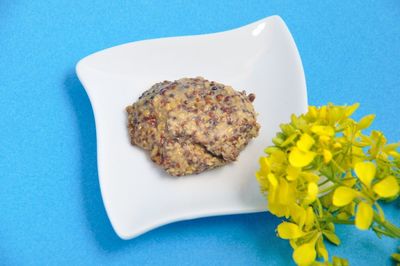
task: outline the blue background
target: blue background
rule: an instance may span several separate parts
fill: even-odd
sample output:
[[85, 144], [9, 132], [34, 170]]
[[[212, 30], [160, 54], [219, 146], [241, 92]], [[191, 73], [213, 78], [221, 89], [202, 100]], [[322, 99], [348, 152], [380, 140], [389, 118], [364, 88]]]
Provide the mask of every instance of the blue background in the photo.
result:
[[[157, 229], [130, 241], [120, 240], [113, 232], [103, 207], [99, 189], [96, 162], [96, 140], [93, 114], [88, 98], [74, 72], [74, 66], [80, 58], [102, 49], [127, 42], [158, 37], [197, 34], [221, 31], [244, 25], [270, 15], [278, 14], [285, 20], [297, 43], [305, 68], [310, 104], [321, 105], [330, 102], [341, 104], [361, 102], [357, 117], [371, 112], [378, 115], [373, 127], [383, 130], [391, 141], [399, 141], [400, 61], [400, 0], [372, 1], [231, 1], [68, 1], [36, 1], [0, 0], [0, 264], [9, 265], [80, 265], [291, 265], [291, 249], [286, 241], [276, 238], [274, 230], [279, 221], [269, 214], [236, 215], [201, 219], [176, 223]], [[331, 253], [349, 258], [352, 265], [392, 265], [389, 256], [400, 242], [387, 239], [379, 240], [370, 232], [362, 232], [340, 225], [337, 230], [342, 239], [341, 247], [328, 246]], [[399, 202], [385, 208], [389, 219], [400, 225]]]

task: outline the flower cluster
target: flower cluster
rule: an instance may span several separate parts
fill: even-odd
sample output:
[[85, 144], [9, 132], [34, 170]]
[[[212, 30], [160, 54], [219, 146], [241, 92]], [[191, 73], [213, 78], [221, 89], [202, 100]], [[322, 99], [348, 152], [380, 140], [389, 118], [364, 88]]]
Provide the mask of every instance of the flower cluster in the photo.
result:
[[[266, 156], [260, 158], [260, 169], [255, 173], [262, 191], [267, 198], [269, 211], [277, 216], [286, 218], [277, 228], [278, 237], [289, 240], [294, 250], [293, 259], [299, 265], [306, 265], [322, 263], [316, 261], [318, 257], [323, 259], [326, 266], [330, 264], [327, 250], [324, 244], [325, 239], [337, 245], [341, 242], [335, 232], [335, 224], [353, 224], [361, 230], [372, 228], [379, 236], [383, 235], [400, 238], [400, 229], [385, 220], [383, 211], [379, 204], [379, 200], [394, 200], [399, 194], [400, 172], [400, 154], [397, 149], [400, 143], [388, 144], [383, 132], [373, 131], [368, 135], [363, 132], [372, 124], [375, 115], [368, 115], [356, 122], [351, 116], [360, 104], [348, 106], [329, 105], [320, 107], [310, 106], [307, 113], [299, 116], [292, 115], [291, 122], [280, 126], [281, 130], [272, 141], [274, 145], [265, 149]], [[343, 265], [347, 263], [344, 259], [333, 257], [333, 265]]]

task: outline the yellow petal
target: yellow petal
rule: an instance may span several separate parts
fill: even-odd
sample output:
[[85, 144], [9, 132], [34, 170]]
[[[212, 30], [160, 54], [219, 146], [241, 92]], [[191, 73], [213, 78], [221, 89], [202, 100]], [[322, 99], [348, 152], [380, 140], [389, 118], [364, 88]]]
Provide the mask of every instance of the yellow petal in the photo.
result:
[[308, 184], [307, 189], [307, 195], [306, 199], [305, 199], [308, 204], [314, 202], [317, 197], [318, 193], [318, 185], [316, 183], [312, 182]]
[[368, 203], [362, 202], [360, 202], [357, 207], [357, 210], [355, 220], [355, 224], [358, 229], [363, 230], [368, 230], [372, 222], [373, 216], [373, 211], [372, 207]]
[[294, 222], [301, 228], [304, 226], [306, 218], [306, 210], [302, 207], [296, 204], [292, 204], [290, 207], [290, 215]]
[[387, 144], [388, 145], [384, 146], [383, 150], [384, 152], [395, 151], [400, 147], [400, 142], [395, 143]]
[[305, 152], [302, 151], [296, 147], [294, 147], [290, 153], [289, 156], [289, 161], [292, 166], [301, 168], [302, 167], [309, 165], [312, 162], [316, 155], [316, 153], [311, 151]]
[[309, 265], [315, 261], [316, 257], [316, 253], [314, 245], [314, 243], [307, 243], [300, 246], [294, 250], [293, 257], [294, 261], [299, 265]]
[[286, 154], [281, 150], [274, 150], [271, 154], [269, 158], [269, 162], [271, 167], [271, 164], [283, 164], [285, 162], [286, 158]]
[[360, 104], [358, 103], [356, 103], [352, 105], [347, 107], [345, 113], [346, 117], [348, 117], [352, 115], [358, 108]]
[[360, 162], [356, 164], [354, 169], [357, 176], [363, 184], [369, 188], [374, 177], [375, 177], [376, 169], [376, 165], [371, 162]]
[[331, 137], [323, 135], [319, 137], [319, 141], [322, 145], [327, 146], [328, 146], [331, 140]]
[[287, 222], [282, 222], [282, 223], [278, 225], [277, 229], [279, 237], [283, 239], [295, 239], [300, 237], [304, 235], [304, 234], [298, 225], [293, 223]]
[[306, 152], [310, 150], [310, 148], [314, 145], [315, 141], [311, 136], [306, 133], [304, 133], [300, 138], [300, 139], [296, 144], [298, 148], [302, 151]]
[[334, 136], [335, 132], [333, 128], [331, 126], [327, 126], [316, 125], [312, 126], [311, 131], [316, 134], [320, 136]]
[[260, 167], [263, 172], [268, 173], [270, 172], [270, 165], [268, 159], [265, 157], [260, 157], [259, 161]]
[[287, 211], [287, 207], [280, 205], [282, 204], [277, 204], [270, 201], [268, 201], [268, 209], [270, 212], [278, 217], [280, 217], [285, 216]]
[[289, 181], [293, 181], [296, 180], [301, 172], [301, 169], [296, 167], [294, 167], [290, 165], [287, 168], [286, 172], [287, 174], [287, 178]]
[[333, 146], [336, 150], [337, 149], [342, 148], [342, 144], [339, 142], [335, 142]]
[[367, 128], [371, 125], [375, 118], [375, 115], [371, 114], [369, 115], [368, 115], [362, 118], [358, 123], [358, 127], [359, 129], [363, 129]]
[[278, 181], [274, 174], [271, 173], [267, 175], [268, 180], [272, 187], [275, 188], [278, 186]]
[[319, 176], [311, 172], [302, 172], [301, 171], [300, 176], [303, 178], [308, 182], [318, 182], [320, 178]]
[[326, 106], [322, 106], [319, 111], [319, 116], [322, 120], [326, 119], [327, 115], [327, 108]]
[[314, 225], [315, 219], [315, 214], [312, 207], [308, 207], [306, 210], [306, 215], [305, 224], [306, 230], [310, 228]]
[[308, 113], [312, 118], [316, 118], [318, 114], [317, 108], [314, 106], [309, 106], [308, 109]]
[[281, 204], [285, 205], [288, 204], [289, 200], [289, 187], [288, 183], [284, 178], [280, 178], [279, 183], [278, 190], [277, 188], [278, 203]]
[[334, 192], [332, 200], [333, 204], [338, 207], [344, 206], [352, 202], [355, 197], [357, 196], [357, 192], [349, 187], [341, 186], [342, 187], [338, 187]]
[[400, 159], [400, 153], [396, 151], [390, 151], [387, 153], [393, 157], [393, 158]]
[[329, 150], [325, 149], [323, 151], [324, 162], [327, 163], [329, 163], [330, 162], [332, 158], [332, 154]]
[[394, 176], [388, 176], [373, 186], [373, 191], [381, 197], [392, 197], [398, 194], [399, 192], [399, 184]]

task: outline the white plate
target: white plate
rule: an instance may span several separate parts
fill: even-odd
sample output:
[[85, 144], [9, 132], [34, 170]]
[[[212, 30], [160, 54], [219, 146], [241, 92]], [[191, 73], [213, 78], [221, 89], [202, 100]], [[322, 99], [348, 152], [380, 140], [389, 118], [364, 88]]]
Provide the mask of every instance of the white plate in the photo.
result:
[[[307, 107], [306, 85], [301, 61], [294, 41], [282, 19], [277, 16], [272, 16], [240, 28], [220, 33], [149, 40], [125, 44], [101, 51], [84, 58], [77, 65], [76, 70], [79, 78], [88, 93], [95, 115], [98, 151], [98, 169], [101, 191], [105, 207], [114, 230], [122, 239], [130, 239], [156, 227], [176, 221], [215, 215], [255, 212], [265, 210], [266, 204], [265, 199], [261, 196], [254, 174], [258, 167], [258, 159], [276, 132], [280, 123], [288, 121], [291, 113], [303, 113]], [[258, 120], [261, 125], [260, 135], [247, 146], [235, 163], [197, 175], [177, 178], [168, 176], [157, 166], [151, 162], [146, 152], [130, 145], [127, 130], [127, 118], [125, 107], [137, 100], [138, 96], [156, 82], [196, 76], [200, 76], [226, 84], [231, 85], [238, 90], [245, 90], [256, 93], [255, 108], [259, 115]]]

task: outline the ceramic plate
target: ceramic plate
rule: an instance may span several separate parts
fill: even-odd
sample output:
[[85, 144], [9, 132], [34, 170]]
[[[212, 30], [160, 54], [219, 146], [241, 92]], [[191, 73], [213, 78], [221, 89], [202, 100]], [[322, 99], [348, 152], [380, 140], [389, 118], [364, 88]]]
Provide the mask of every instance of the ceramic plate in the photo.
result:
[[[254, 174], [258, 167], [258, 159], [276, 132], [279, 124], [288, 121], [292, 113], [303, 113], [307, 107], [306, 85], [301, 61], [296, 46], [288, 29], [280, 17], [272, 16], [240, 28], [223, 32], [194, 36], [175, 37], [134, 42], [118, 46], [95, 53], [82, 59], [77, 65], [76, 69], [78, 76], [89, 96], [94, 112], [97, 132], [98, 170], [101, 191], [105, 207], [114, 230], [122, 239], [130, 239], [152, 229], [171, 222], [207, 216], [255, 212], [265, 210], [266, 202], [260, 193]], [[127, 118], [125, 107], [137, 100], [141, 93], [156, 82], [196, 76], [200, 76], [232, 86], [238, 90], [256, 93], [255, 108], [259, 114], [258, 120], [261, 125], [259, 137], [252, 141], [240, 155], [235, 163], [196, 175], [177, 178], [169, 176], [150, 160], [147, 152], [130, 145], [127, 129]]]

